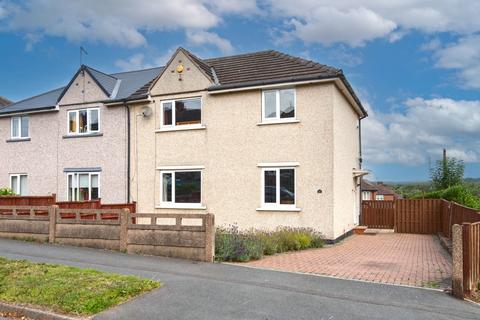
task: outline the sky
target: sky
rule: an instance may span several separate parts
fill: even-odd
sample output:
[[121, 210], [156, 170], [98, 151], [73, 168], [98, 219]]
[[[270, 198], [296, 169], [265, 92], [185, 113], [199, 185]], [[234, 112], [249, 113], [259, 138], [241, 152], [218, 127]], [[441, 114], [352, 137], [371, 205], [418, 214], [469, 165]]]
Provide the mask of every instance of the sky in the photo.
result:
[[116, 72], [164, 65], [178, 46], [183, 46], [202, 58], [230, 55], [272, 49], [343, 69], [370, 116], [362, 121], [363, 166], [372, 172], [369, 179], [387, 181], [423, 181], [429, 178], [429, 168], [440, 158], [444, 147], [448, 155], [465, 161], [467, 177], [480, 177], [480, 18], [480, 0], [329, 0], [178, 0], [174, 1], [128, 0], [84, 0], [80, 1], [52, 0], [18, 1], [0, 0], [0, 95], [16, 101], [66, 85], [80, 65], [79, 49], [82, 45], [89, 53], [83, 57], [83, 63], [106, 72]]

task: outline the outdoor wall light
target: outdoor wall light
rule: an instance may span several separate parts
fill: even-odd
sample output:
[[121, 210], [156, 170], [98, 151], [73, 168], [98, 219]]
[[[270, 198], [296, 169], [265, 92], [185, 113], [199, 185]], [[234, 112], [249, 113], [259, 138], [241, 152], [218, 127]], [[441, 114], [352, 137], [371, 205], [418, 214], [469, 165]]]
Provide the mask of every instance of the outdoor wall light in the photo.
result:
[[322, 193], [322, 189], [318, 189], [317, 192], [317, 193], [321, 194], [319, 193]]

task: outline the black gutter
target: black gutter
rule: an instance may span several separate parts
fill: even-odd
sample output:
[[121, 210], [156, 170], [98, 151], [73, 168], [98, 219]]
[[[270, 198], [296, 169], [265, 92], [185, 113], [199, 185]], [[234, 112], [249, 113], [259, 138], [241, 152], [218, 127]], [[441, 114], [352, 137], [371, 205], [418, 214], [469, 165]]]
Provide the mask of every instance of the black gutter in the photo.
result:
[[299, 77], [290, 77], [273, 80], [266, 80], [252, 81], [234, 84], [218, 85], [211, 86], [206, 89], [211, 92], [226, 90], [243, 88], [247, 88], [253, 86], [270, 85], [275, 84], [279, 84], [287, 82], [295, 82], [317, 80], [329, 80], [340, 79], [343, 83], [353, 98], [360, 108], [363, 114], [361, 119], [365, 118], [368, 114], [367, 112], [343, 73], [339, 72], [338, 74], [334, 75], [323, 76]]
[[[50, 107], [45, 107], [33, 109], [28, 109], [9, 111], [0, 111], [0, 116], [2, 115], [6, 115], [16, 113], [28, 113], [35, 112], [40, 111], [38, 112], [44, 111], [51, 110], [56, 108], [56, 106], [48, 106]], [[5, 109], [9, 107], [9, 106], [6, 107], [2, 109]]]

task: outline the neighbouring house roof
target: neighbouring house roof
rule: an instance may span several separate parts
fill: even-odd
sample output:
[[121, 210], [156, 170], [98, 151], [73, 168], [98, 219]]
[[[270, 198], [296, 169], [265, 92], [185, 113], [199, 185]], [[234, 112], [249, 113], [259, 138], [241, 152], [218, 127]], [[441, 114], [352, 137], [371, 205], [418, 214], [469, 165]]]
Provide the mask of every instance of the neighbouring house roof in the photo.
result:
[[382, 183], [378, 183], [376, 184], [377, 190], [377, 194], [380, 195], [396, 195], [396, 194], [391, 188], [387, 186]]
[[[146, 86], [147, 90], [150, 83], [159, 75], [163, 68], [162, 67], [139, 70], [135, 71], [107, 74], [86, 66], [81, 66], [73, 78], [74, 80], [80, 71], [86, 70], [90, 75], [112, 100], [118, 100], [134, 98], [139, 90]], [[12, 104], [0, 111], [0, 115], [5, 114], [23, 112], [41, 111], [45, 110], [54, 109], [68, 87], [68, 86], [55, 89], [23, 100]]]
[[1, 109], [11, 104], [13, 102], [9, 100], [4, 97], [0, 96], [0, 109]]
[[377, 189], [376, 185], [369, 181], [368, 180], [362, 179], [361, 182], [361, 190], [364, 191], [377, 191]]

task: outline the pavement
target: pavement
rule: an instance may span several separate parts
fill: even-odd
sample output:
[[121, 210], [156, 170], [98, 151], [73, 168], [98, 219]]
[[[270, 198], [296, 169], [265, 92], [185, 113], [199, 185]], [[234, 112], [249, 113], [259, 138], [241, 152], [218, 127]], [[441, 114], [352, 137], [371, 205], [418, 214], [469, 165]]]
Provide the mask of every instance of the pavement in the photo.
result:
[[287, 253], [266, 257], [260, 260], [247, 263], [248, 266], [278, 270], [326, 275], [343, 278], [385, 283], [423, 287], [450, 288], [451, 284], [452, 264], [450, 255], [440, 244], [438, 237], [434, 235], [397, 233], [381, 231], [377, 232], [373, 232], [362, 235], [354, 235], [336, 245], [320, 249], [316, 249]]
[[133, 255], [85, 248], [33, 243], [0, 239], [0, 255], [13, 259], [27, 259], [31, 261], [57, 263], [139, 276], [162, 281], [165, 286], [95, 316], [94, 319], [316, 319], [409, 319], [480, 319], [480, 306], [456, 299], [441, 291], [371, 283], [318, 276], [256, 269], [232, 265], [213, 263], [195, 263], [190, 261], [148, 256]]

